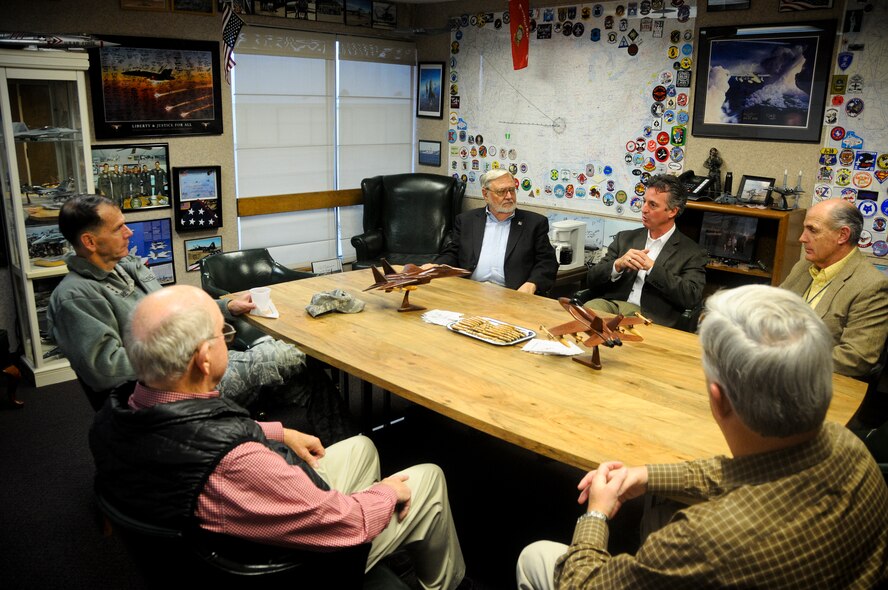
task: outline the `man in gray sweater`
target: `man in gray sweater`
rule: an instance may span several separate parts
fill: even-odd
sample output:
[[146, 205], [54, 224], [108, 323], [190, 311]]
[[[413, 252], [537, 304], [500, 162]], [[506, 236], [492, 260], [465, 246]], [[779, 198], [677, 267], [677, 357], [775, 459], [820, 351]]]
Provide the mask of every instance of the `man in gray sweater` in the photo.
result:
[[[94, 390], [106, 395], [111, 389], [136, 378], [124, 348], [123, 337], [135, 305], [148, 294], [161, 288], [153, 272], [129, 252], [129, 240], [132, 235], [118, 206], [107, 198], [94, 195], [79, 195], [67, 200], [60, 212], [59, 229], [75, 250], [66, 260], [69, 272], [52, 294], [47, 316], [52, 334], [80, 379]], [[229, 350], [229, 366], [219, 385], [220, 394], [245, 407], [253, 407], [262, 389], [266, 407], [304, 409], [306, 424], [298, 424], [330, 444], [354, 433], [335, 389], [321, 370], [306, 366], [305, 354], [292, 345], [270, 338], [243, 352]], [[254, 307], [248, 293], [240, 297], [217, 301], [225, 317], [247, 313]]]

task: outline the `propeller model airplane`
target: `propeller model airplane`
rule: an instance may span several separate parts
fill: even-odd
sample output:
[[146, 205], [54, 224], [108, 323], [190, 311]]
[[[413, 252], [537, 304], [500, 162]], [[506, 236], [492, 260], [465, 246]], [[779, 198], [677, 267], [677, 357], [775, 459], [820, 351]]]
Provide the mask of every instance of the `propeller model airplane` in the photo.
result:
[[640, 341], [644, 339], [630, 328], [641, 323], [648, 325], [652, 322], [637, 312], [635, 317], [626, 317], [622, 315], [618, 315], [606, 320], [599, 316], [576, 300], [562, 297], [557, 300], [575, 320], [545, 330], [548, 334], [557, 339], [565, 335], [572, 335], [577, 342], [593, 349], [593, 354], [589, 356], [573, 356], [573, 360], [596, 370], [601, 370], [599, 351], [599, 345], [604, 345], [610, 348], [617, 346], [622, 346], [623, 341]]
[[427, 308], [410, 304], [409, 299], [409, 293], [420, 285], [427, 284], [436, 278], [463, 277], [472, 273], [467, 270], [446, 265], [439, 265], [426, 269], [409, 263], [403, 266], [402, 272], [398, 272], [385, 260], [381, 260], [383, 271], [374, 266], [371, 267], [375, 281], [373, 285], [367, 287], [364, 291], [375, 289], [383, 290], [387, 293], [393, 290], [405, 291], [399, 312], [423, 310]]

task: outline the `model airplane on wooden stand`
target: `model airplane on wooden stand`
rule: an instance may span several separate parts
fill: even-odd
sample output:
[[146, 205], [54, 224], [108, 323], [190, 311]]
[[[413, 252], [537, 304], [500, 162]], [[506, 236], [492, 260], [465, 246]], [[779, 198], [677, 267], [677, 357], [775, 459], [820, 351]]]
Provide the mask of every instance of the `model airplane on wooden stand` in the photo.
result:
[[643, 341], [642, 337], [631, 329], [634, 325], [641, 324], [649, 325], [652, 321], [636, 313], [636, 317], [615, 316], [609, 320], [605, 320], [589, 309], [584, 307], [579, 301], [562, 297], [557, 300], [575, 320], [546, 330], [550, 335], [557, 338], [570, 334], [579, 344], [593, 348], [592, 356], [573, 356], [573, 360], [598, 371], [602, 368], [599, 352], [599, 345], [604, 345], [610, 348], [617, 346], [622, 346], [623, 341]]
[[370, 266], [376, 283], [363, 290], [381, 289], [388, 293], [394, 290], [404, 291], [404, 296], [398, 312], [423, 310], [427, 308], [414, 305], [409, 302], [409, 293], [420, 285], [426, 284], [437, 278], [469, 276], [471, 272], [467, 270], [446, 265], [439, 265], [426, 269], [409, 263], [404, 266], [402, 272], [398, 272], [383, 258], [381, 262], [383, 271], [374, 266]]

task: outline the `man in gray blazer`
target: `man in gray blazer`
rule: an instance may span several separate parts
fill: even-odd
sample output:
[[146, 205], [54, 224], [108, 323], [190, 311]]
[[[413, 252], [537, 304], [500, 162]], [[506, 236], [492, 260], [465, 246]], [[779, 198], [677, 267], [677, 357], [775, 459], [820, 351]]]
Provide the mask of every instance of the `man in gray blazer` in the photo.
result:
[[627, 315], [639, 311], [659, 324], [671, 327], [676, 326], [684, 310], [700, 305], [705, 283], [705, 269], [708, 258], [700, 246], [677, 230], [675, 220], [683, 211], [687, 201], [685, 189], [676, 177], [664, 174], [652, 178], [648, 184], [642, 209], [642, 228], [618, 233], [603, 259], [589, 270], [587, 284], [597, 297], [586, 302], [586, 306], [596, 310]]
[[491, 282], [523, 292], [545, 294], [553, 286], [558, 268], [554, 250], [548, 238], [548, 220], [542, 215], [517, 209], [515, 178], [505, 169], [495, 169], [481, 176], [482, 192], [488, 206], [461, 213], [456, 217], [451, 241], [434, 260], [434, 264], [445, 264], [472, 270], [471, 279]]
[[840, 199], [821, 201], [807, 211], [803, 231], [799, 239], [805, 249], [805, 258], [796, 264], [787, 278], [780, 286], [802, 296], [826, 324], [833, 338], [834, 346], [832, 355], [835, 372], [853, 377], [867, 377], [877, 362], [888, 335], [888, 278], [874, 267], [859, 250], [857, 246], [863, 225], [863, 217], [855, 205]]

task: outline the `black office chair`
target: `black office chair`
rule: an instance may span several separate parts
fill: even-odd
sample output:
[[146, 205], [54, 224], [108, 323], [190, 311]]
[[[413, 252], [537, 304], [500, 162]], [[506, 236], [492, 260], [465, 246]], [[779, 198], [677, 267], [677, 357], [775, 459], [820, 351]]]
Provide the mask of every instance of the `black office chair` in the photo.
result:
[[888, 421], [888, 393], [879, 390], [879, 386], [884, 377], [888, 363], [888, 341], [887, 339], [877, 362], [866, 378], [867, 390], [861, 405], [846, 426], [859, 434], [881, 426]]
[[[200, 261], [201, 283], [202, 288], [215, 299], [230, 293], [244, 291], [251, 288], [271, 285], [316, 276], [312, 273], [292, 270], [276, 262], [265, 247], [218, 253], [204, 258]], [[237, 333], [231, 347], [236, 350], [246, 350], [271, 337], [241, 318], [235, 318], [233, 323]]]
[[[693, 308], [685, 309], [674, 327], [680, 330], [692, 333], [696, 333], [703, 308], [702, 302]], [[573, 295], [573, 299], [583, 302], [596, 298], [596, 292], [594, 288], [588, 288], [578, 291]]]
[[423, 264], [431, 261], [449, 241], [455, 216], [460, 213], [465, 190], [465, 183], [448, 176], [421, 173], [380, 176], [364, 179], [361, 184], [364, 202], [363, 217], [363, 233], [350, 238], [356, 250], [356, 261], [352, 264], [355, 269], [368, 268], [372, 265], [379, 265], [382, 257], [392, 264]]
[[365, 577], [364, 571], [370, 547], [369, 543], [328, 552], [297, 550], [261, 544], [207, 531], [196, 525], [180, 529], [159, 525], [135, 518], [119, 509], [108, 497], [97, 491], [94, 499], [105, 520], [106, 535], [118, 534], [154, 583], [174, 583], [177, 587], [187, 581], [200, 582], [202, 586], [212, 581], [235, 583], [240, 587], [272, 587], [283, 582], [298, 588], [386, 588], [406, 590], [407, 585], [383, 564], [376, 565]]
[[888, 422], [884, 422], [880, 427], [869, 430], [865, 432], [857, 432], [875, 459], [888, 485]]
[[120, 391], [122, 395], [128, 396], [135, 389], [136, 381], [127, 381], [116, 387], [104, 390], [95, 390], [87, 384], [85, 380], [80, 375], [75, 373], [77, 379], [92, 408], [97, 412], [101, 409], [104, 404], [106, 399], [115, 391]]

